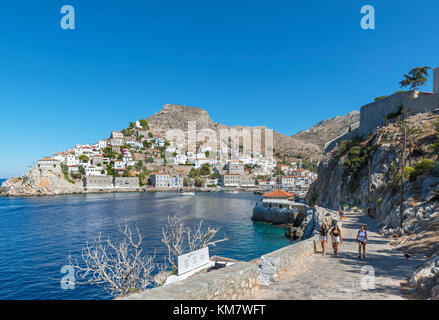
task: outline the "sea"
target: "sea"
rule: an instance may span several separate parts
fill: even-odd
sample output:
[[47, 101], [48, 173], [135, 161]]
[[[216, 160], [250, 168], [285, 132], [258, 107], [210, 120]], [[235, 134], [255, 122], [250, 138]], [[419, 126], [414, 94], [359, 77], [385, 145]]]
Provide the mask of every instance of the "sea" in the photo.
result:
[[261, 196], [252, 193], [242, 192], [236, 194], [221, 192], [199, 192], [192, 196], [182, 196], [176, 192], [143, 192], [141, 193], [126, 193], [84, 194], [36, 197], [0, 197], [0, 299], [67, 299], [104, 300], [113, 298], [101, 286], [78, 284], [69, 289], [61, 285], [61, 280], [66, 274], [61, 271], [66, 264], [68, 255], [80, 259], [81, 249], [100, 235], [116, 242], [120, 240], [119, 226], [126, 224], [132, 229], [138, 227], [143, 237], [143, 252], [156, 256], [157, 261], [163, 261], [167, 251], [161, 241], [162, 227], [166, 224], [168, 216], [176, 214], [182, 218], [185, 223], [192, 226], [203, 220], [203, 225], [219, 227], [218, 238], [227, 237], [228, 241], [218, 243], [216, 247], [210, 247], [210, 255], [217, 255], [244, 261], [248, 261], [292, 243], [285, 235], [285, 229], [264, 223], [251, 221], [252, 209]]

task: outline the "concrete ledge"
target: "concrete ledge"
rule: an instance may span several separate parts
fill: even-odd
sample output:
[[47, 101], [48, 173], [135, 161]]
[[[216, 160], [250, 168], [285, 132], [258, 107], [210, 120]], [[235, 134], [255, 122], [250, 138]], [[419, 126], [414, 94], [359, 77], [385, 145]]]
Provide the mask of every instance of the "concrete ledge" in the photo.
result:
[[239, 262], [231, 266], [225, 268], [194, 276], [190, 278], [176, 283], [172, 283], [162, 287], [158, 287], [135, 294], [120, 298], [122, 300], [210, 300], [217, 299], [226, 300], [243, 298], [254, 294], [258, 287], [258, 283], [257, 279], [258, 269], [257, 265], [249, 262]]

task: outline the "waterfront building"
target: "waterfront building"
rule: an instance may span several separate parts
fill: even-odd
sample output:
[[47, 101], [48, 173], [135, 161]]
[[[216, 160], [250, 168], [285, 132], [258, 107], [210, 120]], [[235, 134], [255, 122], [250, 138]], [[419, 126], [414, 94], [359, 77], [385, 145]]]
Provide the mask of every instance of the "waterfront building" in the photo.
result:
[[245, 187], [250, 187], [255, 186], [255, 181], [254, 177], [248, 174], [243, 174], [242, 176], [241, 174], [241, 179], [240, 186]]
[[139, 178], [137, 177], [114, 177], [113, 181], [114, 187], [115, 188], [124, 188], [133, 189], [138, 188], [140, 187], [139, 182]]
[[180, 175], [176, 175], [176, 176], [171, 177], [171, 185], [169, 185], [173, 188], [181, 188], [183, 187], [183, 183], [184, 177]]
[[263, 200], [262, 202], [264, 207], [269, 208], [277, 208], [284, 209], [282, 208], [291, 209], [295, 204], [294, 200], [295, 198], [295, 194], [291, 193], [278, 189], [276, 189], [263, 195]]
[[150, 177], [151, 185], [152, 185], [157, 188], [169, 188], [171, 185], [171, 180], [169, 175], [164, 173], [158, 173], [156, 174], [152, 174]]
[[224, 175], [220, 175], [220, 180], [223, 187], [239, 187], [241, 183], [241, 174], [222, 174]]

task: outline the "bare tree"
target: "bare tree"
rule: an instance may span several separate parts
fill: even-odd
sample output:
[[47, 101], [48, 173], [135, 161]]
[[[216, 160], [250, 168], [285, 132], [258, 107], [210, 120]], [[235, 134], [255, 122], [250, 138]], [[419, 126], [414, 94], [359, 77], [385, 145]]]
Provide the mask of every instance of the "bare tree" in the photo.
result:
[[108, 239], [102, 239], [101, 235], [91, 244], [87, 243], [81, 254], [82, 264], [80, 265], [77, 260], [69, 256], [68, 258], [69, 264], [75, 268], [77, 277], [85, 281], [75, 282], [78, 284], [90, 284], [103, 285], [105, 290], [113, 296], [121, 296], [146, 289], [154, 284], [152, 274], [156, 267], [154, 262], [155, 256], [142, 255], [142, 237], [137, 227], [135, 236], [125, 223], [125, 228], [119, 228], [124, 238], [120, 243], [115, 244]]
[[229, 240], [225, 236], [223, 239], [212, 241], [217, 234], [219, 229], [208, 226], [206, 231], [203, 227], [203, 220], [192, 228], [184, 224], [180, 218], [175, 215], [172, 217], [168, 216], [168, 223], [162, 230], [162, 241], [168, 249], [168, 259], [172, 270], [176, 270], [177, 266], [176, 261], [177, 257], [185, 253], [200, 249], [207, 246], [216, 246], [217, 243]]

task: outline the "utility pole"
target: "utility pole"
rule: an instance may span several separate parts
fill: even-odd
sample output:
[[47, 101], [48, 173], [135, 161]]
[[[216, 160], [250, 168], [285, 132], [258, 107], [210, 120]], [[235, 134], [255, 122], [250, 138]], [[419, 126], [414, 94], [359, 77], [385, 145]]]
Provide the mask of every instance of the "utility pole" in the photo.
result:
[[371, 211], [372, 213], [371, 206], [371, 158], [369, 155], [368, 168], [368, 215], [371, 216]]
[[403, 234], [403, 213], [404, 191], [404, 178], [405, 164], [406, 144], [406, 140], [407, 132], [405, 114], [404, 106], [403, 105], [402, 112], [402, 120], [401, 124], [403, 132], [402, 139], [402, 146], [401, 171], [401, 185], [400, 214], [400, 231], [401, 237]]

